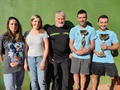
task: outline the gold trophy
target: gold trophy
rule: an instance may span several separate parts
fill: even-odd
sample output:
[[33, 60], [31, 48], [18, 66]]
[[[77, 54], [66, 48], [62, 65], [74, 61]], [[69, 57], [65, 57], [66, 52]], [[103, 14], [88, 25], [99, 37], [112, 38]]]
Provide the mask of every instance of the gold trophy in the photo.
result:
[[87, 30], [80, 30], [80, 32], [82, 36], [81, 42], [82, 46], [81, 45], [80, 49], [84, 48], [85, 44], [85, 35], [87, 34]]
[[[108, 34], [100, 34], [100, 39], [102, 40], [102, 44], [106, 43], [105, 42], [105, 40], [107, 40], [109, 36]], [[102, 49], [101, 48], [102, 51], [100, 53], [101, 56], [105, 56], [104, 50]]]

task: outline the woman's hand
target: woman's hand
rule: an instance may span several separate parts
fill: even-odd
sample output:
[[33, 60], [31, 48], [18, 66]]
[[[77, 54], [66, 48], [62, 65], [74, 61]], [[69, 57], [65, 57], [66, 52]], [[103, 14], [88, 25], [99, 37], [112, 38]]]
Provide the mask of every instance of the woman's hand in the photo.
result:
[[41, 62], [40, 65], [40, 70], [44, 70], [45, 68], [45, 62]]
[[24, 66], [25, 71], [29, 71], [29, 69], [27, 63], [25, 63]]
[[1, 53], [0, 56], [0, 62], [3, 62], [3, 58]]

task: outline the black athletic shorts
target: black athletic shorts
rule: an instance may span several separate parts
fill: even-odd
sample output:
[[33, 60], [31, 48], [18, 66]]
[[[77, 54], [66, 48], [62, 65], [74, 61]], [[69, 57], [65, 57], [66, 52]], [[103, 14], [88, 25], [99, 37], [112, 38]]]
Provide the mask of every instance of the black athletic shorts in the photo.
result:
[[116, 67], [115, 63], [104, 63], [92, 62], [92, 74], [99, 75], [100, 76], [104, 74], [106, 72], [107, 75], [111, 77], [118, 77], [118, 71]]

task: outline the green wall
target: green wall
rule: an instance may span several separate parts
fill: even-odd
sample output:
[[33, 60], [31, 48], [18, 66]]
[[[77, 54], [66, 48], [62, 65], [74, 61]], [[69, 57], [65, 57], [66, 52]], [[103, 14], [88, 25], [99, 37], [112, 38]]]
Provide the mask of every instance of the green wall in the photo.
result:
[[[119, 12], [120, 6], [120, 0], [0, 0], [0, 35], [4, 33], [6, 30], [6, 24], [8, 17], [13, 16], [17, 17], [22, 25], [23, 31], [24, 32], [31, 29], [30, 22], [30, 17], [34, 14], [38, 14], [42, 17], [43, 23], [43, 25], [48, 24], [52, 25], [53, 23], [54, 25], [54, 15], [57, 10], [62, 10], [67, 14], [66, 19], [70, 21], [75, 25], [77, 25], [77, 20], [76, 15], [77, 11], [81, 9], [85, 9], [87, 11], [88, 15], [88, 21], [92, 24], [95, 29], [98, 29], [97, 23], [97, 19], [99, 15], [104, 14], [108, 15], [108, 16], [110, 19], [109, 26], [107, 27], [117, 33], [119, 39], [120, 41], [119, 33], [120, 35], [120, 10]], [[28, 75], [26, 72], [23, 88], [23, 90], [28, 90], [29, 80]], [[0, 88], [1, 90], [5, 90], [1, 88], [4, 88], [3, 83], [2, 72], [0, 67]], [[103, 83], [110, 84], [110, 82], [109, 77], [102, 77], [101, 80], [102, 85]], [[119, 56], [115, 57], [115, 62], [119, 71], [119, 75], [120, 73], [120, 65]], [[1, 67], [1, 63], [0, 65]]]

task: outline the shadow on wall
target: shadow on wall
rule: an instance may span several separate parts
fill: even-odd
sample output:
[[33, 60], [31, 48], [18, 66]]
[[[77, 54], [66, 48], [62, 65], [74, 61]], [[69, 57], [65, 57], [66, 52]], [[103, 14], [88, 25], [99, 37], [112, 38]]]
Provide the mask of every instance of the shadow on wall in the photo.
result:
[[71, 21], [67, 20], [65, 21], [65, 25], [69, 27], [70, 28], [74, 27], [74, 25]]
[[[70, 28], [71, 28], [75, 26], [71, 21], [67, 20], [65, 21], [65, 25], [69, 27]], [[42, 27], [47, 31], [47, 29], [52, 25], [48, 24], [46, 24]], [[86, 25], [92, 26], [92, 25], [89, 21], [85, 22], [88, 24]]]
[[46, 32], [47, 30], [47, 29], [52, 25], [48, 24], [45, 24], [43, 27]]
[[[65, 25], [66, 25], [70, 28], [74, 27], [75, 26], [71, 21], [67, 20], [65, 21]], [[92, 24], [88, 21], [87, 20], [86, 24], [92, 27]]]

